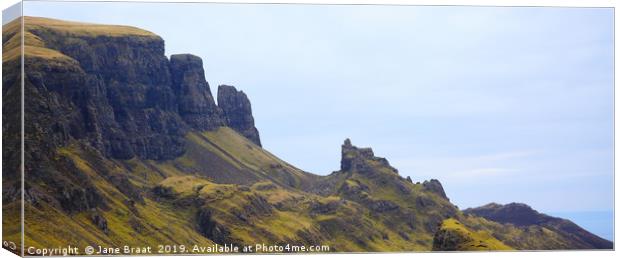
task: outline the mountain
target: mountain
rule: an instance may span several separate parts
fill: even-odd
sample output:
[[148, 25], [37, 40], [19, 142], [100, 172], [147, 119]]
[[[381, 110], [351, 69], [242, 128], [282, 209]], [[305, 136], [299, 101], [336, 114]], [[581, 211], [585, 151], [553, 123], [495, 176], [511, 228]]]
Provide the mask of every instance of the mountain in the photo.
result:
[[[597, 236], [585, 230], [569, 220], [550, 216], [540, 213], [525, 204], [519, 203], [511, 203], [503, 205], [492, 203], [476, 208], [471, 208], [464, 210], [465, 214], [482, 217], [488, 220], [507, 225], [513, 225], [518, 228], [527, 229], [535, 228], [541, 230], [545, 229], [555, 232], [570, 241], [564, 244], [566, 249], [613, 249], [613, 243]], [[550, 246], [542, 249], [554, 249]]]
[[[376, 156], [371, 148], [358, 148], [347, 138], [342, 145], [341, 169], [324, 177], [298, 169], [262, 148], [248, 96], [231, 85], [219, 85], [217, 92], [217, 104], [206, 79], [202, 59], [189, 53], [165, 56], [163, 39], [152, 32], [133, 27], [72, 22], [38, 17], [24, 17], [24, 135], [24, 210], [25, 246], [43, 247], [99, 245], [113, 247], [125, 246], [156, 246], [163, 243], [189, 245], [233, 244], [237, 245], [270, 244], [328, 245], [331, 251], [383, 251], [537, 249], [596, 248], [612, 249], [612, 242], [583, 240], [592, 235], [559, 223], [524, 225], [467, 210], [461, 211], [451, 203], [441, 183], [434, 179], [418, 182], [405, 178], [384, 158]], [[3, 26], [3, 197], [3, 218], [4, 238], [19, 243], [21, 196], [20, 153], [21, 62], [20, 39], [20, 19]]]

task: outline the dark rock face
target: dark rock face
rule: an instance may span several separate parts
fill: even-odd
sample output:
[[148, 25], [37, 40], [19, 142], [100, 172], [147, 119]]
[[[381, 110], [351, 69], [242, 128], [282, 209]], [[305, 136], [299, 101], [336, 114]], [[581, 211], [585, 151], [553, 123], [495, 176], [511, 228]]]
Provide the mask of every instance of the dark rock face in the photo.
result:
[[235, 209], [231, 212], [240, 220], [245, 222], [249, 222], [258, 219], [266, 217], [271, 215], [273, 211], [273, 207], [266, 199], [259, 195], [251, 195], [247, 197], [247, 204], [241, 209]]
[[495, 203], [491, 203], [477, 208], [470, 208], [463, 211], [464, 213], [482, 217], [489, 220], [506, 224], [512, 224], [519, 227], [540, 226], [552, 229], [562, 235], [574, 241], [572, 248], [589, 249], [613, 249], [613, 242], [607, 240], [599, 237], [585, 230], [569, 220], [550, 216], [540, 213], [529, 206], [521, 203], [511, 203], [504, 205]]
[[180, 115], [186, 123], [199, 130], [211, 130], [226, 124], [220, 109], [216, 104], [211, 93], [209, 85], [205, 78], [202, 59], [196, 56], [188, 54], [180, 54], [178, 55], [172, 55], [170, 59], [170, 69], [172, 77], [173, 89], [178, 99], [178, 109]]
[[317, 201], [311, 203], [310, 206], [310, 210], [311, 214], [332, 214], [336, 212], [344, 203], [345, 205], [345, 199], [341, 199], [337, 201], [331, 201], [326, 203], [322, 203]]
[[408, 182], [413, 183], [413, 182], [410, 176], [407, 176], [406, 179]]
[[93, 211], [91, 214], [91, 220], [94, 225], [105, 233], [109, 233], [108, 223], [106, 218], [99, 212], [97, 211]]
[[400, 209], [400, 206], [390, 201], [386, 200], [379, 200], [377, 201], [372, 201], [369, 207], [372, 210], [379, 213], [384, 212], [396, 210]]
[[27, 93], [28, 118], [39, 121], [38, 127], [27, 131], [53, 147], [62, 146], [71, 139], [76, 139], [91, 145], [108, 157], [116, 159], [129, 159], [136, 157], [144, 159], [163, 160], [176, 158], [185, 152], [185, 133], [190, 129], [205, 131], [228, 125], [260, 146], [260, 141], [251, 113], [250, 103], [246, 95], [228, 86], [222, 86], [218, 96], [225, 113], [216, 105], [204, 75], [202, 60], [198, 57], [189, 54], [173, 55], [169, 62], [164, 53], [164, 42], [161, 38], [132, 35], [123, 37], [82, 37], [60, 34], [54, 30], [42, 29], [31, 29], [32, 33], [42, 39], [48, 48], [57, 50], [70, 58], [61, 62], [27, 58], [25, 65], [28, 72], [26, 76]]
[[226, 85], [220, 85], [218, 88], [218, 105], [222, 110], [228, 126], [232, 128], [259, 146], [261, 146], [259, 134], [254, 124], [254, 120], [252, 114], [251, 105], [249, 99], [243, 91], [237, 91], [235, 87]]
[[134, 184], [130, 182], [127, 176], [123, 175], [115, 175], [108, 178], [109, 181], [122, 193], [133, 201], [144, 205], [144, 199], [139, 189]]
[[447, 200], [449, 200], [445, 193], [445, 192], [440, 182], [436, 179], [432, 179], [429, 181], [424, 181], [423, 184], [423, 188], [428, 191], [435, 193]]
[[171, 187], [165, 187], [158, 185], [157, 186], [153, 188], [152, 192], [159, 198], [171, 199], [176, 197], [176, 192], [175, 194]]
[[433, 239], [433, 243], [432, 250], [435, 251], [458, 251], [460, 246], [465, 243], [472, 240], [469, 237], [459, 232], [452, 230], [445, 230], [443, 229], [436, 232]]
[[341, 154], [342, 152], [341, 165], [341, 171], [354, 171], [364, 172], [372, 170], [371, 166], [373, 162], [378, 163], [378, 165], [388, 168], [397, 174], [398, 170], [390, 166], [389, 162], [385, 158], [379, 157], [375, 157], [373, 150], [370, 148], [359, 148], [352, 145], [350, 139], [346, 139], [343, 144]]
[[306, 229], [301, 229], [296, 232], [297, 237], [300, 239], [302, 243], [306, 243], [308, 245], [319, 245], [324, 242], [326, 241], [325, 237], [320, 234], [313, 233]]
[[49, 128], [48, 137], [62, 144], [71, 138], [87, 142], [110, 158], [129, 159], [136, 156], [141, 158], [157, 160], [175, 158], [183, 153], [184, 140], [183, 136], [187, 127], [177, 113], [177, 101], [171, 85], [169, 62], [164, 54], [164, 43], [161, 38], [133, 36], [121, 37], [75, 37], [59, 34], [53, 30], [40, 29], [31, 31], [45, 42], [47, 47], [58, 51], [73, 59], [74, 63], [57, 64], [44, 60], [27, 62], [27, 84], [32, 86], [32, 96], [41, 96], [28, 99], [27, 107], [32, 105], [33, 119], [55, 118], [42, 128]]
[[224, 227], [215, 221], [213, 217], [213, 213], [210, 209], [202, 207], [198, 212], [197, 217], [198, 231], [206, 237], [210, 239], [214, 242], [220, 244], [229, 243], [230, 232]]
[[92, 188], [87, 188], [85, 189], [74, 186], [71, 186], [60, 190], [61, 197], [60, 195], [59, 201], [65, 211], [74, 212], [84, 211], [100, 206], [103, 201], [96, 191]]

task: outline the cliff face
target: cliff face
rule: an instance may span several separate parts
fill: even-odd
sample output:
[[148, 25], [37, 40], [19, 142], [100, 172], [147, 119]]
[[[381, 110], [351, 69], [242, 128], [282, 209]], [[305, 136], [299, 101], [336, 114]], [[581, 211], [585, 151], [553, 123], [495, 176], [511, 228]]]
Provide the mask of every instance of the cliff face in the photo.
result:
[[254, 125], [254, 120], [252, 114], [251, 105], [249, 99], [243, 91], [238, 91], [233, 86], [223, 85], [218, 86], [218, 104], [222, 109], [227, 125], [234, 129], [259, 146], [261, 146], [261, 144], [258, 131]]
[[191, 125], [193, 128], [201, 130], [212, 130], [218, 127], [227, 125], [227, 121], [223, 118], [221, 109], [216, 105], [210, 90], [209, 84], [205, 79], [202, 60], [196, 56], [188, 54], [182, 54], [180, 55], [172, 55], [170, 61], [170, 69], [172, 76], [172, 84], [174, 92], [177, 97], [178, 108], [179, 114], [187, 124]]
[[79, 27], [85, 27], [89, 25], [73, 24], [78, 29], [68, 30], [61, 26], [53, 26], [60, 23], [55, 20], [26, 17], [26, 32], [36, 36], [36, 40], [27, 38], [25, 44], [57, 53], [59, 62], [41, 62], [48, 56], [37, 56], [34, 51], [26, 50], [27, 79], [43, 99], [32, 99], [28, 106], [46, 105], [44, 98], [55, 97], [54, 105], [32, 113], [33, 118], [55, 117], [54, 113], [66, 117], [51, 122], [50, 127], [55, 129], [46, 136], [56, 139], [59, 144], [71, 138], [86, 141], [109, 157], [119, 159], [141, 158], [159, 160], [171, 159], [183, 155], [185, 142], [183, 138], [188, 129], [210, 130], [229, 125], [259, 144], [258, 132], [254, 126], [249, 102], [243, 93], [230, 95], [228, 91], [222, 95], [231, 97], [223, 98], [220, 105], [224, 107], [225, 113], [216, 105], [204, 75], [202, 60], [194, 55], [171, 55], [170, 62], [164, 54], [164, 40], [152, 33], [134, 28], [127, 34], [109, 32], [119, 28], [108, 28], [102, 31], [80, 31]]
[[[386, 158], [376, 156], [372, 149], [355, 147], [348, 138], [342, 146], [341, 168], [327, 176], [318, 176], [298, 169], [263, 149], [247, 95], [232, 86], [222, 85], [218, 87], [216, 104], [205, 76], [202, 60], [192, 54], [164, 55], [164, 41], [153, 33], [132, 27], [89, 24], [30, 17], [26, 17], [24, 30], [25, 46], [25, 154], [24, 219], [27, 246], [46, 247], [70, 244], [81, 248], [96, 243], [104, 246], [176, 244], [268, 244], [329, 245], [332, 251], [402, 251], [469, 248], [473, 244], [479, 249], [508, 249], [609, 248], [611, 242], [586, 241], [588, 232], [562, 221], [539, 225], [540, 219], [526, 229], [511, 216], [496, 216], [470, 210], [461, 212], [449, 200], [440, 182], [434, 179], [415, 184], [410, 177], [403, 178]], [[3, 211], [18, 214], [21, 208], [20, 181], [20, 125], [19, 21], [3, 26], [3, 123], [3, 164]], [[14, 221], [7, 221], [5, 232], [19, 232], [19, 224], [14, 215]], [[476, 237], [465, 236], [456, 231], [475, 229]]]

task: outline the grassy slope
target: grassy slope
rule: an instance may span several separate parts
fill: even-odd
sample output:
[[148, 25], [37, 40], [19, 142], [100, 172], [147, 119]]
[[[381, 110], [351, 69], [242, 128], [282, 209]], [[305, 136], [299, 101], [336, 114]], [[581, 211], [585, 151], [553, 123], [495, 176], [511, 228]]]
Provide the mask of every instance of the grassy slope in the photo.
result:
[[[441, 198], [435, 194], [423, 191], [420, 184], [407, 184], [411, 191], [409, 194], [405, 194], [392, 187], [387, 187], [379, 182], [381, 180], [372, 180], [358, 174], [354, 174], [345, 181], [346, 184], [363, 184], [369, 188], [363, 195], [368, 195], [368, 199], [374, 201], [387, 200], [399, 205], [400, 209], [412, 214], [414, 221], [414, 228], [406, 230], [407, 226], [403, 223], [389, 227], [394, 231], [390, 238], [401, 242], [400, 244], [410, 243], [414, 243], [415, 250], [425, 250], [429, 248], [432, 243], [432, 234], [435, 229], [434, 221], [430, 218], [443, 217], [442, 210], [449, 209], [451, 205], [448, 201]], [[416, 204], [418, 198], [429, 200], [434, 204], [427, 209], [420, 209]], [[373, 220], [387, 222], [391, 217], [381, 218], [382, 214], [376, 214]], [[381, 228], [385, 228], [385, 226], [375, 222], [375, 227]], [[402, 230], [393, 230], [398, 228]], [[398, 221], [399, 219], [393, 220]]]
[[[272, 164], [277, 163], [283, 167], [290, 166], [258, 147], [244, 145], [250, 141], [228, 128], [222, 128], [215, 132], [191, 133], [187, 135], [190, 147], [185, 155], [175, 160], [163, 162], [146, 161], [136, 159], [125, 161], [106, 160], [76, 144], [58, 150], [58, 155], [71, 159], [81, 173], [85, 173], [103, 195], [108, 207], [99, 211], [107, 219], [109, 230], [107, 234], [91, 223], [91, 212], [83, 212], [69, 215], [50, 206], [29, 207], [26, 220], [27, 236], [27, 245], [42, 246], [76, 243], [80, 246], [101, 242], [112, 245], [175, 243], [179, 244], [208, 243], [212, 242], [198, 233], [196, 219], [198, 209], [207, 208], [213, 211], [215, 221], [225, 226], [231, 232], [231, 238], [240, 243], [295, 243], [308, 244], [314, 241], [330, 245], [332, 250], [359, 251], [429, 250], [432, 240], [430, 234], [419, 229], [405, 229], [386, 224], [394, 214], [376, 214], [357, 202], [346, 200], [338, 194], [322, 196], [305, 192], [297, 188], [277, 183], [281, 172], [273, 172], [282, 168]], [[195, 158], [214, 155], [227, 159], [233, 156], [234, 160], [227, 160], [236, 166], [253, 168], [261, 173], [257, 180], [246, 185], [218, 183], [194, 170], [194, 165], [205, 165]], [[127, 205], [128, 197], [107, 179], [114, 175], [126, 175], [132, 184], [146, 197], [144, 204]], [[352, 176], [348, 182], [362, 182], [374, 189], [368, 193], [374, 199], [389, 199], [404, 205], [414, 201], [400, 198], [397, 193], [385, 189], [362, 177]], [[268, 214], [254, 214], [252, 199], [261, 198], [266, 199], [271, 210]], [[174, 193], [174, 198], [160, 198], [151, 192], [157, 185], [169, 189]], [[416, 195], [431, 195], [418, 189], [419, 185], [410, 184]], [[296, 169], [292, 173], [300, 178], [308, 175]], [[425, 213], [417, 213], [420, 224], [424, 221]], [[332, 207], [328, 211], [317, 212], [317, 207]], [[140, 223], [140, 230], [136, 230], [136, 220]], [[191, 205], [199, 200], [202, 205]], [[246, 216], [242, 221], [238, 216]]]
[[474, 251], [505, 250], [509, 250], [513, 249], [492, 236], [489, 232], [481, 230], [477, 231], [467, 227], [455, 219], [447, 219], [442, 222], [439, 233], [443, 233], [452, 234], [453, 239], [457, 239], [455, 249], [459, 251]]
[[228, 127], [222, 127], [214, 131], [202, 132], [189, 132], [186, 136], [187, 142], [186, 153], [177, 159], [162, 162], [133, 160], [127, 164], [137, 168], [143, 176], [149, 176], [148, 170], [153, 170], [162, 175], [172, 175], [191, 174], [217, 183], [250, 185], [259, 181], [271, 181], [282, 187], [298, 189], [317, 180], [320, 177], [300, 170], [281, 160], [255, 144]]
[[516, 249], [525, 250], [542, 250], [565, 249], [569, 249], [574, 248], [573, 239], [565, 237], [554, 230], [555, 229], [537, 226], [519, 227], [509, 224], [502, 224], [479, 217], [471, 215], [460, 215], [458, 218], [463, 224], [472, 229], [490, 232], [496, 238], [508, 245]]
[[[69, 61], [73, 59], [55, 50], [46, 47], [46, 44], [33, 32], [39, 30], [50, 30], [61, 34], [77, 37], [123, 37], [127, 36], [153, 38], [160, 38], [155, 34], [145, 30], [129, 26], [109, 25], [65, 21], [47, 18], [23, 16], [24, 30], [24, 53], [26, 57], [37, 57], [49, 59], [63, 59]], [[22, 19], [17, 19], [3, 26], [3, 63], [19, 57], [21, 50], [20, 48], [22, 35], [21, 24]]]
[[[92, 221], [91, 216], [94, 211], [89, 211], [72, 214], [68, 214], [49, 205], [44, 205], [40, 207], [27, 206], [25, 219], [26, 237], [26, 246], [45, 247], [70, 244], [82, 247], [88, 245], [99, 244], [111, 246], [122, 246], [127, 244], [156, 246], [160, 244], [174, 243], [183, 244], [193, 243], [198, 244], [209, 244], [213, 243], [196, 232], [194, 223], [188, 219], [193, 215], [191, 209], [185, 210], [175, 209], [172, 204], [145, 198], [145, 203], [132, 205], [127, 203], [128, 197], [121, 192], [119, 188], [113, 185], [105, 175], [109, 173], [114, 174], [133, 175], [130, 179], [146, 196], [150, 190], [146, 187], [152, 182], [163, 180], [163, 176], [152, 172], [147, 179], [134, 175], [140, 170], [129, 172], [122, 162], [111, 161], [100, 158], [97, 154], [84, 150], [79, 145], [75, 144], [58, 150], [59, 157], [66, 157], [72, 160], [81, 173], [86, 174], [89, 179], [102, 194], [106, 202], [107, 207], [96, 211], [106, 217], [109, 230], [108, 234], [96, 227]], [[139, 163], [134, 160], [127, 163]]]
[[[418, 238], [422, 243], [403, 239], [398, 232], [388, 227], [381, 221], [373, 216], [364, 206], [354, 202], [346, 202], [337, 193], [329, 196], [322, 196], [310, 194], [294, 189], [279, 187], [267, 190], [259, 190], [260, 183], [252, 187], [252, 193], [257, 193], [264, 196], [273, 204], [292, 208], [276, 211], [274, 215], [263, 218], [256, 224], [256, 229], [243, 224], [233, 228], [233, 233], [240, 235], [242, 240], [250, 243], [260, 241], [273, 242], [290, 241], [296, 238], [299, 231], [305, 231], [319, 239], [329, 235], [323, 242], [330, 245], [337, 250], [361, 251], [366, 250], [426, 250], [430, 244], [430, 236], [426, 234], [416, 234], [412, 230], [406, 234], [412, 238]], [[258, 148], [246, 148], [248, 141], [230, 129], [225, 128], [214, 132], [206, 133], [211, 140], [217, 143], [247, 165], [259, 171], [268, 167], [274, 167], [269, 164], [278, 159]], [[389, 198], [400, 200], [401, 196], [388, 190], [382, 189], [376, 198]], [[332, 205], [337, 208], [324, 213], [312, 213], [312, 206]], [[349, 231], [336, 230], [332, 231], [324, 229], [332, 225], [342, 229], [351, 226], [343, 224], [355, 224], [359, 226]], [[268, 232], [272, 239], [259, 235], [251, 235], [257, 229]], [[380, 186], [373, 186], [371, 181], [360, 176], [358, 181], [364, 181], [374, 189], [380, 189]], [[224, 221], [228, 225], [235, 225], [235, 221]], [[285, 163], [279, 163], [285, 168], [293, 168]], [[303, 178], [304, 174], [297, 171], [299, 178]], [[226, 207], [216, 203], [214, 207]], [[278, 175], [266, 178], [272, 179]], [[234, 195], [238, 198], [243, 195]], [[222, 216], [229, 219], [233, 217]], [[383, 239], [384, 234], [388, 240]]]
[[[434, 219], [444, 216], [439, 213], [450, 205], [448, 201], [423, 189], [421, 184], [405, 183], [410, 192], [406, 195], [388, 182], [402, 182], [398, 175], [375, 164], [378, 173], [372, 176], [355, 173], [335, 173], [320, 180], [334, 180], [337, 191], [327, 195], [312, 194], [297, 188], [278, 183], [280, 166], [290, 166], [257, 146], [247, 145], [252, 143], [228, 127], [212, 132], [188, 133], [188, 153], [174, 160], [159, 162], [134, 159], [126, 161], [107, 160], [75, 144], [59, 150], [58, 155], [70, 158], [81, 172], [87, 174], [96, 187], [104, 194], [108, 208], [101, 211], [108, 222], [109, 232], [105, 234], [92, 223], [90, 211], [70, 215], [49, 206], [37, 208], [28, 207], [26, 215], [27, 245], [44, 246], [72, 243], [80, 245], [103, 243], [111, 245], [134, 244], [156, 245], [162, 243], [193, 244], [211, 244], [212, 242], [197, 231], [196, 215], [199, 209], [206, 208], [214, 212], [213, 220], [230, 230], [230, 238], [239, 243], [292, 243], [309, 244], [313, 241], [329, 245], [335, 251], [374, 251], [431, 250]], [[463, 215], [459, 212], [456, 216], [464, 224], [457, 224], [452, 220], [443, 220], [442, 227], [448, 229], [459, 228], [479, 243], [468, 242], [462, 250], [481, 250], [532, 249], [567, 245], [567, 241], [548, 229], [523, 229], [488, 221], [482, 218]], [[216, 156], [238, 168], [251, 168], [259, 174], [254, 181], [244, 185], [219, 182], [228, 180], [210, 178], [196, 169], [205, 166], [201, 157]], [[145, 203], [128, 206], [126, 200], [130, 198], [125, 195], [104, 176], [104, 171], [128, 176], [130, 181], [145, 197]], [[400, 206], [399, 212], [378, 212], [370, 210], [368, 203], [385, 199]], [[272, 211], [268, 214], [254, 214], [252, 202], [257, 196], [266, 200]], [[157, 186], [172, 189], [174, 198], [160, 198], [152, 194], [152, 189]], [[358, 199], [342, 189], [364, 188], [359, 194], [366, 199]], [[421, 199], [433, 203], [433, 207], [421, 209], [415, 205]], [[407, 225], [402, 214], [410, 214], [415, 218], [412, 226]], [[306, 176], [305, 172], [294, 170], [299, 177]], [[325, 211], [316, 211], [317, 207], [332, 207]], [[199, 200], [202, 205], [191, 205]], [[241, 221], [239, 213], [246, 218]]]

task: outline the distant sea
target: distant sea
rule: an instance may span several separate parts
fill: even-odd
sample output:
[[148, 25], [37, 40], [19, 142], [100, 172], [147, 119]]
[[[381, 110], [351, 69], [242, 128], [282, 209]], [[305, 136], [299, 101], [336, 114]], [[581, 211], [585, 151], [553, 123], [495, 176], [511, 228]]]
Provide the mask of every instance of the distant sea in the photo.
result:
[[588, 211], [584, 212], [555, 212], [545, 213], [548, 215], [561, 218], [568, 219], [590, 232], [608, 240], [613, 241], [613, 211]]

